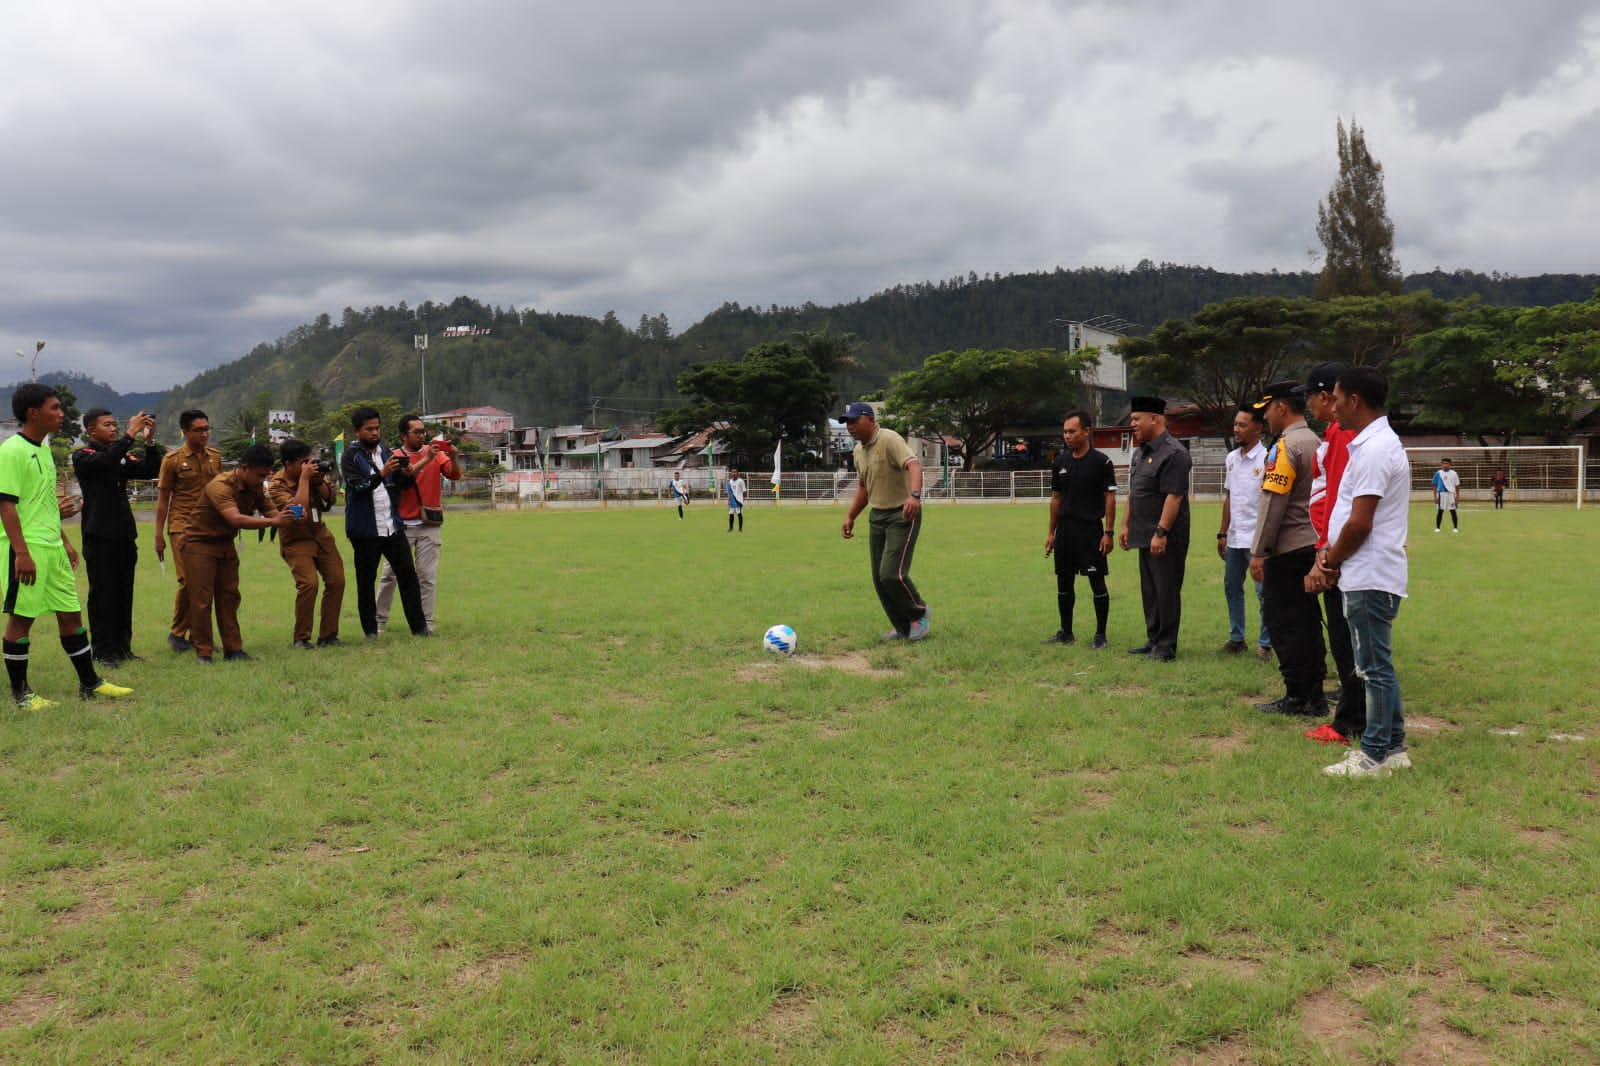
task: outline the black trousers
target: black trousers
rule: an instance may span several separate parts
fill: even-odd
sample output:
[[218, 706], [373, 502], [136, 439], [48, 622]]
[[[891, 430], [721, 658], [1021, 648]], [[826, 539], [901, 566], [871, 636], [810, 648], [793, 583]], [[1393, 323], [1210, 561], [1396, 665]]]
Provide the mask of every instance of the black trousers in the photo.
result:
[[89, 631], [95, 657], [102, 659], [118, 659], [131, 654], [133, 599], [138, 552], [136, 540], [85, 535], [82, 541], [84, 566], [89, 585], [87, 608]]
[[1322, 620], [1317, 594], [1305, 592], [1304, 581], [1315, 560], [1315, 548], [1306, 548], [1266, 558], [1264, 565], [1263, 612], [1288, 696], [1297, 699], [1320, 699], [1325, 675], [1325, 649], [1322, 632]]
[[376, 582], [381, 561], [387, 561], [394, 572], [407, 624], [415, 635], [428, 629], [422, 602], [420, 588], [409, 543], [403, 533], [386, 537], [368, 538], [350, 538], [355, 569], [359, 620], [365, 635], [375, 635], [377, 631]]
[[1139, 563], [1141, 590], [1146, 626], [1147, 641], [1155, 653], [1176, 652], [1181, 618], [1181, 595], [1189, 543], [1169, 540], [1165, 554], [1159, 557], [1152, 554], [1148, 548], [1139, 548]]
[[1340, 696], [1334, 712], [1333, 727], [1346, 736], [1357, 740], [1364, 733], [1366, 725], [1366, 710], [1364, 684], [1355, 670], [1354, 655], [1349, 629], [1344, 615], [1342, 591], [1336, 588], [1323, 593], [1324, 616], [1326, 621], [1329, 649], [1332, 655], [1340, 684]]

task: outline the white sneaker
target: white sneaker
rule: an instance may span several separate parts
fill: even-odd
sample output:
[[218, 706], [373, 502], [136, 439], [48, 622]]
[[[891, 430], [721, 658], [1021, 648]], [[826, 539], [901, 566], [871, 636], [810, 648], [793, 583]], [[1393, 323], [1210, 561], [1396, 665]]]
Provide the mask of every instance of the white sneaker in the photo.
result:
[[1413, 765], [1405, 748], [1398, 751], [1391, 751], [1383, 761], [1381, 765], [1386, 769], [1411, 769]]
[[1454, 534], [1459, 534], [1459, 529], [1453, 527], [1452, 532]]
[[1386, 776], [1389, 771], [1384, 764], [1374, 760], [1362, 750], [1357, 749], [1351, 752], [1340, 762], [1324, 768], [1323, 773], [1332, 776], [1357, 777], [1371, 777]]
[[1433, 532], [1437, 534], [1443, 531], [1438, 527], [1437, 526]]

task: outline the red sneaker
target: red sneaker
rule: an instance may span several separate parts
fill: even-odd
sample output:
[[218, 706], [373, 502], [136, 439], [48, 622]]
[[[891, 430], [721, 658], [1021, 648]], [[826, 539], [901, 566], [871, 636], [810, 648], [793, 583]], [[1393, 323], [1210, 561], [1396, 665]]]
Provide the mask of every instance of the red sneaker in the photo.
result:
[[1321, 743], [1338, 744], [1347, 745], [1351, 743], [1350, 739], [1335, 729], [1330, 724], [1324, 723], [1315, 729], [1306, 731], [1304, 735], [1308, 738], [1315, 740]]

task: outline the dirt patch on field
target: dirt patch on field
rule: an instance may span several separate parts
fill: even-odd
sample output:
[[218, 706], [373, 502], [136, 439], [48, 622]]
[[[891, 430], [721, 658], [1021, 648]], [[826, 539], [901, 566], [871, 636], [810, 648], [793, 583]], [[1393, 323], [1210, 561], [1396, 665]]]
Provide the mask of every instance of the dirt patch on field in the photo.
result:
[[[1322, 1052], [1339, 1061], [1357, 1062], [1370, 1060], [1379, 1030], [1361, 1002], [1387, 979], [1377, 972], [1354, 972], [1348, 983], [1311, 994], [1301, 1001], [1301, 1031]], [[1406, 1000], [1405, 1045], [1396, 1060], [1404, 1066], [1487, 1066], [1495, 1060], [1480, 1042], [1451, 1024], [1433, 990], [1426, 988], [1414, 991]], [[1434, 984], [1448, 983], [1448, 977], [1433, 975]]]
[[818, 1033], [817, 1007], [814, 999], [795, 993], [781, 995], [774, 1000], [764, 1015], [747, 1028], [751, 1036], [781, 1048], [811, 1046]]
[[1407, 714], [1404, 719], [1407, 730], [1415, 729], [1430, 732], [1445, 732], [1454, 731], [1460, 728], [1458, 724], [1442, 718]]
[[1226, 735], [1216, 736], [1198, 736], [1193, 738], [1195, 743], [1209, 751], [1213, 756], [1224, 756], [1236, 754], [1246, 748], [1248, 741], [1246, 735], [1231, 733]]
[[740, 667], [736, 673], [740, 680], [749, 681], [777, 678], [782, 669], [794, 667], [809, 669], [834, 669], [858, 676], [881, 678], [900, 676], [897, 669], [875, 666], [863, 652], [847, 652], [838, 655], [824, 656], [795, 656], [786, 660], [780, 659], [750, 664]]
[[509, 952], [470, 962], [458, 969], [452, 978], [452, 983], [459, 987], [484, 988], [495, 986], [507, 972], [520, 968], [533, 957], [529, 952]]
[[57, 997], [39, 990], [26, 990], [8, 1002], [0, 1004], [0, 1031], [34, 1025], [43, 1022], [57, 1011]]

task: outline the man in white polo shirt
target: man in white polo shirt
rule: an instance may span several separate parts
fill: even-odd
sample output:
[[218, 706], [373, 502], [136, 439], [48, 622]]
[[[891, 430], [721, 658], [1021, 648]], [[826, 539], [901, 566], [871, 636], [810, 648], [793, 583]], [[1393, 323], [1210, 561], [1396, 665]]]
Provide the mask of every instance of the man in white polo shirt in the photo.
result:
[[1337, 586], [1341, 590], [1357, 671], [1364, 684], [1368, 720], [1357, 750], [1323, 771], [1333, 776], [1372, 777], [1412, 766], [1406, 748], [1401, 694], [1392, 659], [1391, 628], [1407, 589], [1408, 569], [1405, 549], [1411, 472], [1403, 447], [1384, 416], [1388, 384], [1373, 367], [1346, 369], [1334, 387], [1334, 406], [1338, 423], [1356, 434], [1347, 446], [1349, 459], [1329, 521], [1328, 542], [1307, 579], [1308, 590], [1318, 592]]
[[[1225, 459], [1223, 511], [1217, 540], [1219, 557], [1225, 562], [1223, 587], [1229, 620], [1229, 636], [1221, 651], [1237, 655], [1246, 649], [1246, 628], [1244, 583], [1249, 571], [1267, 450], [1260, 440], [1265, 426], [1262, 411], [1249, 404], [1243, 404], [1236, 413], [1232, 428], [1236, 448], [1228, 453]], [[1271, 661], [1272, 647], [1263, 612], [1259, 622], [1256, 656], [1263, 661]], [[1262, 603], [1262, 584], [1254, 581], [1258, 609]]]

